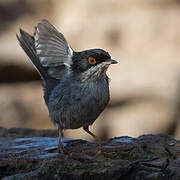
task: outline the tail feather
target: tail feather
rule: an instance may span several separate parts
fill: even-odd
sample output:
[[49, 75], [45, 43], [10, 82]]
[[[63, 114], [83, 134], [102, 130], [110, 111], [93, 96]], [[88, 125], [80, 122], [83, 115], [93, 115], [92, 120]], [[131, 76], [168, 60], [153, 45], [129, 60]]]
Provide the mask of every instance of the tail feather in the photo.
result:
[[47, 105], [48, 105], [48, 102], [50, 94], [52, 90], [59, 82], [60, 81], [56, 79], [49, 76], [47, 72], [48, 70], [47, 68], [42, 66], [40, 62], [39, 58], [36, 53], [35, 45], [35, 41], [33, 36], [32, 36], [26, 32], [24, 32], [21, 28], [20, 30], [20, 36], [16, 35], [16, 36], [18, 40], [20, 45], [27, 55], [30, 61], [34, 66], [39, 73], [41, 77], [44, 81], [43, 85], [44, 89], [44, 98]]
[[27, 54], [28, 58], [33, 65], [34, 65], [36, 69], [39, 73], [40, 74], [42, 79], [46, 79], [47, 77], [47, 75], [46, 68], [42, 67], [42, 66], [39, 61], [39, 58], [37, 56], [35, 47], [34, 38], [34, 37], [29, 34], [21, 29], [20, 30], [20, 35], [19, 37], [16, 33], [16, 36], [18, 40], [20, 45], [25, 52]]

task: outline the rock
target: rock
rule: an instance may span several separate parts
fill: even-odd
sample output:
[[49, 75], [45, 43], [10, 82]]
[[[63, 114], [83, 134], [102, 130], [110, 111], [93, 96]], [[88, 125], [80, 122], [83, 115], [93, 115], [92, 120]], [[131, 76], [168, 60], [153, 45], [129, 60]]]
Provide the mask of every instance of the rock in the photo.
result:
[[57, 131], [43, 131], [23, 129], [10, 129], [0, 128], [0, 178], [3, 180], [19, 179], [23, 180], [40, 179], [81, 179], [79, 180], [88, 179], [101, 179], [106, 180], [110, 179], [117, 180], [115, 179], [132, 180], [137, 179], [154, 180], [152, 179], [161, 180], [169, 179], [174, 180], [179, 180], [180, 174], [180, 142], [165, 134], [149, 135], [144, 135], [137, 138], [125, 137], [119, 137], [111, 139], [100, 147], [96, 143], [75, 139], [63, 139], [63, 143], [66, 150], [66, 154], [57, 154], [57, 148], [58, 138], [54, 136]]

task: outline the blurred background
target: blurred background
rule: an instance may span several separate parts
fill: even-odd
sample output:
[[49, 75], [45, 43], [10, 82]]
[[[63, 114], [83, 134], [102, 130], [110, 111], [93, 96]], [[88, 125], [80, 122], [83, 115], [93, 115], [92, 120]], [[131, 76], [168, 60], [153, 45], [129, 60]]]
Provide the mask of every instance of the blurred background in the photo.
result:
[[[44, 18], [48, 19], [57, 29], [63, 33], [74, 50], [82, 50], [92, 48], [101, 48], [107, 50], [111, 55], [113, 59], [119, 60], [119, 64], [111, 66], [108, 71], [110, 79], [111, 101], [108, 107], [95, 122], [91, 128], [94, 133], [105, 139], [110, 137], [119, 136], [129, 136], [136, 137], [143, 134], [154, 133], [167, 133], [172, 135], [176, 138], [180, 138], [180, 0], [125, 0], [101, 0], [97, 1], [93, 0], [89, 1], [79, 0], [74, 1], [68, 0], [0, 0], [0, 126], [8, 128], [15, 127], [22, 127], [40, 129], [55, 129], [49, 118], [47, 109], [43, 99], [42, 83], [39, 76], [27, 59], [24, 53], [18, 44], [15, 36], [20, 27], [33, 35], [34, 30], [34, 26]], [[91, 137], [80, 129], [76, 130], [69, 130], [65, 132], [66, 137], [90, 139]]]

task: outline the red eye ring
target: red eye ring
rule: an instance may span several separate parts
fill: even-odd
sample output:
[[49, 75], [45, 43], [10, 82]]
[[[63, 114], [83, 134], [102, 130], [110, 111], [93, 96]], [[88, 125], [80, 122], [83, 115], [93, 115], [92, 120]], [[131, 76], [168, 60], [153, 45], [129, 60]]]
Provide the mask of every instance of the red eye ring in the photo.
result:
[[93, 57], [89, 57], [88, 61], [90, 62], [88, 63], [93, 65], [96, 64], [96, 59]]

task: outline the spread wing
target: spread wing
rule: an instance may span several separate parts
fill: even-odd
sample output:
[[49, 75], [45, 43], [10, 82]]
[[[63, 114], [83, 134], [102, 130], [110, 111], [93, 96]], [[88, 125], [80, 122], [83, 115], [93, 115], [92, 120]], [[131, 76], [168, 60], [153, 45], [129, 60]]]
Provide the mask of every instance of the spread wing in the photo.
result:
[[59, 79], [61, 78], [63, 74], [70, 72], [70, 67], [72, 63], [73, 50], [72, 50], [64, 37], [62, 33], [58, 32], [54, 26], [50, 24], [47, 20], [42, 20], [42, 22], [41, 22], [37, 25], [36, 30], [34, 37], [35, 41], [35, 45], [36, 53], [42, 66], [47, 68], [48, 70], [48, 74], [52, 77]]

